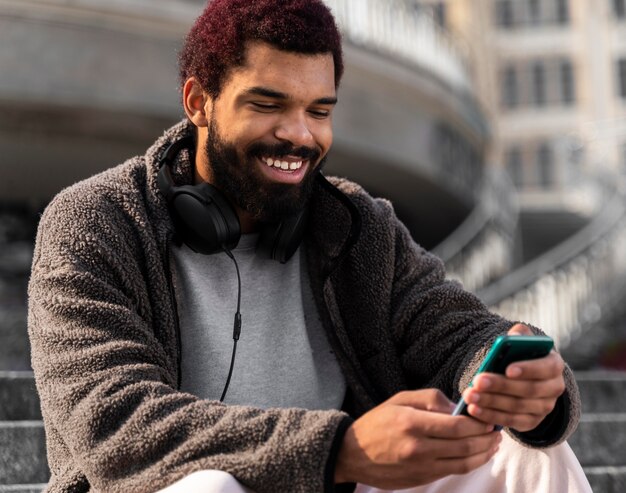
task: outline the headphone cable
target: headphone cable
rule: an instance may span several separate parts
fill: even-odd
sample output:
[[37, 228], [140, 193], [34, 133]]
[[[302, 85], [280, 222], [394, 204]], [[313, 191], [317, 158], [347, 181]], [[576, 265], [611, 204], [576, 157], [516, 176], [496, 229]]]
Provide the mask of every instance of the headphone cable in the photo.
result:
[[236, 353], [237, 345], [240, 336], [242, 323], [241, 320], [240, 306], [241, 300], [241, 279], [238, 265], [234, 256], [230, 250], [223, 245], [223, 250], [234, 262], [237, 274], [238, 285], [237, 309], [234, 317], [233, 334], [233, 342], [234, 340], [233, 348], [229, 370], [225, 386], [221, 395], [220, 402], [223, 402], [229, 386], [233, 371]]

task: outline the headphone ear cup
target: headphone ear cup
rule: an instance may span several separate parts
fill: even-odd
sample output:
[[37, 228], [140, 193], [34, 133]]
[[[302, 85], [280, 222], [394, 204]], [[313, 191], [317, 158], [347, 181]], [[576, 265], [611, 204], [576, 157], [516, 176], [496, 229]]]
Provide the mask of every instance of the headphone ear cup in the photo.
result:
[[235, 211], [219, 190], [208, 183], [203, 183], [196, 185], [176, 186], [169, 168], [180, 151], [186, 148], [193, 155], [194, 137], [186, 137], [171, 143], [162, 154], [159, 160], [159, 171], [157, 177], [157, 184], [161, 193], [165, 196], [176, 231], [181, 240], [196, 252], [204, 254], [211, 254], [219, 252], [226, 248], [230, 250], [235, 248], [239, 241], [241, 234], [239, 219]]
[[302, 242], [308, 221], [309, 211], [307, 206], [298, 213], [288, 217], [277, 223], [270, 224], [263, 229], [260, 236], [257, 248], [270, 258], [284, 264], [292, 257]]
[[235, 211], [216, 188], [206, 182], [198, 185], [188, 185], [175, 188], [169, 201], [170, 209], [177, 232], [183, 242], [196, 252], [206, 255], [221, 252], [223, 248], [234, 249], [237, 245], [241, 234], [239, 221]]

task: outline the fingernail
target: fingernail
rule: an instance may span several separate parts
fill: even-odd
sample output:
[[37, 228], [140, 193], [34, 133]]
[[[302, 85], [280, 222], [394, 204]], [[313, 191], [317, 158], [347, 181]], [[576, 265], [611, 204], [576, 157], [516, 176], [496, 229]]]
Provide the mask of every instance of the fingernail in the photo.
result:
[[480, 399], [480, 395], [476, 393], [474, 393], [469, 396], [469, 403], [478, 403]]
[[488, 377], [483, 377], [482, 379], [481, 377], [480, 383], [481, 387], [485, 389], [491, 387], [492, 383], [491, 379]]
[[483, 410], [479, 407], [474, 405], [472, 409], [472, 414], [478, 415], [478, 416], [482, 414]]
[[521, 376], [522, 372], [522, 370], [520, 367], [516, 366], [513, 366], [509, 368], [507, 372], [509, 377], [513, 377], [513, 378]]

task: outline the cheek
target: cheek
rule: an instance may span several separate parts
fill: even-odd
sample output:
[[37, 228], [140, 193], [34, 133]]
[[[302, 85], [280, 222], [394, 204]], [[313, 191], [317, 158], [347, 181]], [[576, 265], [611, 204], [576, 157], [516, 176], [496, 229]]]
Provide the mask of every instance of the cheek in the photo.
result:
[[256, 118], [248, 118], [240, 117], [232, 119], [220, 126], [222, 130], [222, 137], [229, 142], [245, 146], [256, 140], [262, 139], [266, 139], [272, 128], [271, 124], [268, 119]]
[[321, 128], [316, 132], [316, 140], [323, 152], [323, 155], [327, 154], [331, 147], [333, 142], [333, 135], [332, 126], [328, 125]]

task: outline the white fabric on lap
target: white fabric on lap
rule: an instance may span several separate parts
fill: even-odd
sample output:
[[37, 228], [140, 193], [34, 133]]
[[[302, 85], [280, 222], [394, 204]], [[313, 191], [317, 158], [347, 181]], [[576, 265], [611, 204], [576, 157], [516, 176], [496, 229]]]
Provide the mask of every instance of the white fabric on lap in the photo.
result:
[[[531, 449], [522, 446], [503, 432], [503, 439], [498, 452], [490, 462], [467, 474], [447, 477], [423, 486], [402, 490], [397, 490], [396, 493], [556, 493], [592, 493], [591, 487], [576, 457], [567, 443], [548, 449]], [[387, 491], [360, 484], [355, 493], [387, 493]]]
[[231, 475], [223, 471], [215, 470], [203, 470], [194, 473], [159, 491], [156, 493], [253, 493], [252, 491], [244, 487]]

